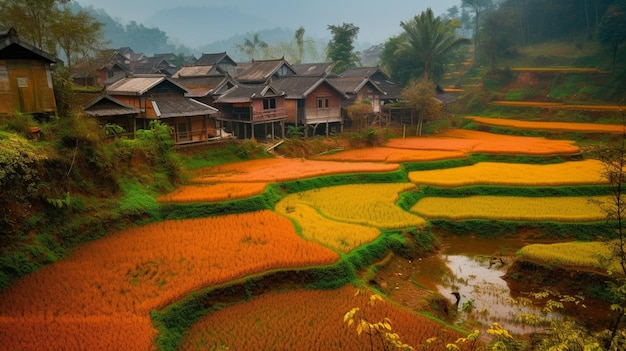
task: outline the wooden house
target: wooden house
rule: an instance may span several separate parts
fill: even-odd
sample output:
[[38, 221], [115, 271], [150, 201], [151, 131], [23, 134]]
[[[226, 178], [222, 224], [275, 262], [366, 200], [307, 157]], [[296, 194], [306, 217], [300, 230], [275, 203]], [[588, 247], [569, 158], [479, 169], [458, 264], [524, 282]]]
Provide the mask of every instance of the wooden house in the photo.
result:
[[[100, 117], [106, 117], [107, 121], [116, 118], [130, 118], [130, 122], [118, 124], [125, 125], [130, 129], [126, 131], [134, 133], [138, 129], [146, 129], [150, 121], [158, 120], [172, 127], [176, 144], [203, 141], [216, 134], [215, 120], [210, 117], [218, 113], [215, 108], [184, 96], [188, 91], [183, 86], [162, 75], [140, 75], [125, 78], [107, 87], [104, 92], [108, 97], [106, 102], [101, 96], [86, 106], [85, 114]], [[110, 110], [117, 110], [107, 112], [105, 116], [102, 112], [105, 103], [111, 106]], [[139, 112], [132, 115], [131, 111]], [[110, 105], [112, 101], [116, 106]]]
[[372, 81], [366, 77], [330, 77], [326, 79], [340, 91], [345, 94], [348, 98], [342, 102], [342, 107], [344, 108], [355, 103], [358, 103], [364, 100], [370, 101], [374, 113], [380, 112], [381, 101], [381, 97], [385, 93]]
[[238, 139], [251, 139], [264, 138], [273, 139], [277, 137], [283, 138], [286, 118], [285, 109], [285, 96], [284, 92], [277, 90], [270, 84], [261, 84], [245, 85], [239, 84], [228, 90], [215, 101], [215, 105], [219, 108], [220, 112], [217, 116], [217, 120], [226, 131], [233, 133]]
[[136, 132], [136, 121], [141, 112], [140, 108], [133, 107], [109, 95], [102, 94], [84, 106], [84, 114], [90, 117], [97, 118], [101, 125], [114, 124], [121, 126], [124, 130], [130, 134]]
[[210, 76], [204, 76], [172, 78], [172, 80], [187, 89], [188, 93], [185, 94], [186, 97], [192, 98], [208, 105], [213, 105], [217, 98], [236, 85], [235, 81], [227, 75], [212, 75]]
[[298, 126], [304, 126], [305, 136], [308, 136], [309, 126], [313, 127], [312, 133], [315, 134], [318, 126], [324, 126], [324, 132], [327, 137], [332, 132], [339, 132], [343, 130], [343, 120], [341, 108], [343, 100], [347, 99], [347, 96], [340, 91], [334, 86], [330, 84], [323, 77], [307, 76], [291, 76], [273, 80], [272, 85], [278, 89], [285, 92], [285, 100], [286, 122]]
[[6, 32], [0, 34], [0, 115], [11, 115], [18, 112], [40, 116], [46, 116], [56, 114], [57, 110], [54, 93], [51, 65], [60, 61], [52, 55], [41, 50], [32, 45], [21, 40], [15, 29], [11, 28]]
[[338, 76], [341, 77], [358, 77], [364, 79], [368, 79], [378, 86], [384, 93], [380, 97], [381, 103], [383, 104], [400, 100], [401, 98], [402, 87], [394, 82], [381, 70], [379, 66], [373, 67], [360, 67], [347, 69]]
[[272, 80], [290, 76], [296, 76], [297, 74], [291, 65], [283, 58], [282, 59], [268, 60], [257, 60], [246, 63], [239, 63], [237, 66], [237, 70], [234, 78], [238, 81], [245, 84], [266, 84], [271, 82]]

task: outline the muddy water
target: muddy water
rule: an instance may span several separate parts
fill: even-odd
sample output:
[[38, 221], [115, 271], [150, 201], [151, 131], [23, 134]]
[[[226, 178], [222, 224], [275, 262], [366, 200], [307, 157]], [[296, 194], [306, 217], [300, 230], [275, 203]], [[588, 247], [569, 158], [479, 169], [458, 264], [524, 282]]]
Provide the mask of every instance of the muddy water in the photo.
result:
[[[531, 306], [521, 306], [513, 301], [508, 285], [502, 278], [511, 262], [516, 251], [530, 242], [518, 238], [506, 239], [448, 236], [443, 239], [444, 243], [440, 254], [423, 259], [417, 265], [412, 277], [415, 282], [428, 288], [437, 291], [453, 303], [458, 300], [452, 292], [459, 292], [458, 306], [460, 322], [470, 321], [484, 327], [496, 322], [515, 334], [524, 334], [536, 331], [538, 327], [533, 327], [515, 322], [521, 313], [541, 314], [540, 308]], [[558, 315], [552, 314], [548, 318], [558, 318]]]

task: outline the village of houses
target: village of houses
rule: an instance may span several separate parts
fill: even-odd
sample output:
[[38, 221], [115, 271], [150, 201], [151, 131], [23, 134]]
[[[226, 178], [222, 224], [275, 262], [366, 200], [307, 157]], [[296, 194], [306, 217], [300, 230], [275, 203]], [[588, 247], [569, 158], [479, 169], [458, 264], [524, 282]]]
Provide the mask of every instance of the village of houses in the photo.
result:
[[[337, 75], [331, 73], [334, 63], [315, 63], [293, 64], [283, 58], [271, 60], [254, 60], [250, 62], [235, 62], [226, 52], [203, 54], [198, 58], [191, 56], [181, 68], [173, 64], [177, 56], [173, 53], [148, 56], [126, 47], [111, 51], [110, 60], [93, 71], [74, 75], [74, 82], [79, 85], [101, 87], [100, 93], [87, 96], [83, 105], [83, 115], [98, 119], [101, 125], [114, 124], [122, 127], [129, 135], [148, 127], [150, 121], [158, 120], [172, 127], [175, 143], [180, 145], [229, 138], [267, 140], [281, 139], [285, 136], [286, 126], [301, 127], [304, 136], [337, 134], [350, 126], [350, 120], [346, 118], [345, 107], [367, 100], [371, 103], [373, 119], [371, 123], [413, 123], [413, 114], [405, 112], [393, 113], [383, 106], [401, 98], [401, 88], [389, 79], [379, 67], [362, 67], [349, 69]], [[21, 40], [13, 28], [0, 35], [0, 113], [20, 112], [35, 114], [56, 112], [51, 75], [51, 65], [58, 64], [60, 60]], [[455, 98], [441, 90], [435, 96], [444, 109]]]

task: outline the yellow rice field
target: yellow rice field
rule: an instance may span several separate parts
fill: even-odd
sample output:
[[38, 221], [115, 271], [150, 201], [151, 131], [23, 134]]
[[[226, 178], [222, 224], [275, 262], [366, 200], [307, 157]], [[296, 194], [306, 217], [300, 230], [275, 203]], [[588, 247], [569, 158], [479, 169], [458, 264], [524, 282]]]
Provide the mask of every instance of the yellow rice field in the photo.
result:
[[[582, 242], [576, 241], [570, 242], [550, 244], [532, 244], [524, 247], [518, 251], [518, 255], [526, 258], [539, 260], [545, 262], [558, 262], [561, 264], [577, 266], [583, 267], [598, 268], [600, 264], [599, 256], [607, 258], [612, 255], [612, 242]], [[614, 271], [622, 271], [618, 262], [613, 262], [608, 268]]]
[[317, 209], [322, 216], [335, 221], [361, 224], [385, 229], [400, 228], [415, 226], [422, 227], [425, 223], [424, 219], [401, 209], [395, 205], [400, 192], [416, 190], [416, 185], [408, 183], [390, 183], [388, 184], [359, 184], [335, 186], [317, 189], [291, 194], [282, 199], [277, 206], [284, 208], [293, 208], [299, 204], [303, 204]]
[[564, 162], [556, 164], [539, 165], [533, 164], [519, 164], [488, 162], [483, 162], [468, 166], [446, 169], [409, 172], [409, 179], [412, 183], [440, 186], [462, 186], [480, 184], [500, 185], [533, 186], [600, 184], [605, 184], [606, 180], [602, 177], [603, 165], [599, 160], [590, 160]]
[[331, 220], [321, 215], [313, 208], [307, 205], [301, 203], [297, 203], [291, 207], [284, 201], [280, 201], [275, 208], [276, 212], [297, 222], [301, 229], [301, 234], [304, 239], [314, 241], [335, 251], [344, 252], [348, 252], [363, 245], [373, 241], [379, 236], [380, 230], [373, 227], [356, 224], [339, 222]]
[[624, 126], [620, 125], [599, 124], [587, 123], [548, 122], [514, 120], [509, 119], [493, 118], [474, 116], [467, 116], [464, 118], [469, 119], [479, 123], [488, 125], [510, 127], [523, 129], [546, 130], [571, 131], [576, 132], [616, 133], [624, 133]]
[[[598, 205], [591, 202], [589, 197], [528, 197], [506, 196], [470, 196], [458, 198], [434, 197], [427, 197], [420, 200], [410, 210], [428, 219], [447, 219], [456, 220], [479, 219], [522, 221], [559, 221], [568, 222], [601, 221], [606, 219], [606, 214]], [[605, 202], [609, 201], [608, 197], [592, 197], [594, 201]]]

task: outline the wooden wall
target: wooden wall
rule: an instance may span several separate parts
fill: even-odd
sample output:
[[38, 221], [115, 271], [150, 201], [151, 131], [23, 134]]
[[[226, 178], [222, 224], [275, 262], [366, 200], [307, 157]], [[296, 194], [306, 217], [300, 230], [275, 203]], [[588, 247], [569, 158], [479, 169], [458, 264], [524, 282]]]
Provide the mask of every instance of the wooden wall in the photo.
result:
[[36, 60], [0, 60], [0, 114], [12, 114], [17, 111], [30, 114], [49, 113], [56, 113], [57, 109], [54, 94], [52, 78], [49, 64]]

